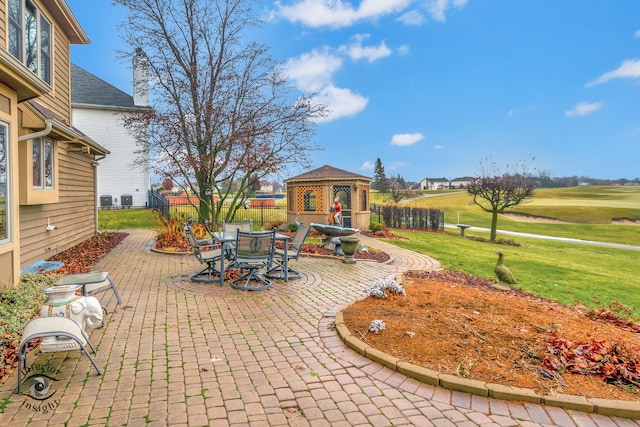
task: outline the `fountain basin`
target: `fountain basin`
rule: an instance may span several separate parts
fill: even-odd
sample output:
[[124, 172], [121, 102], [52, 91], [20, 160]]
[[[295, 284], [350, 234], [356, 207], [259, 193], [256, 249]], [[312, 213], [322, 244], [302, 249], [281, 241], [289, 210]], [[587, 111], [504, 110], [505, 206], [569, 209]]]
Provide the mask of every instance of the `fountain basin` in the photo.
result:
[[348, 236], [359, 232], [359, 229], [323, 224], [315, 223], [311, 223], [310, 226], [315, 229], [315, 230], [328, 236], [335, 237]]

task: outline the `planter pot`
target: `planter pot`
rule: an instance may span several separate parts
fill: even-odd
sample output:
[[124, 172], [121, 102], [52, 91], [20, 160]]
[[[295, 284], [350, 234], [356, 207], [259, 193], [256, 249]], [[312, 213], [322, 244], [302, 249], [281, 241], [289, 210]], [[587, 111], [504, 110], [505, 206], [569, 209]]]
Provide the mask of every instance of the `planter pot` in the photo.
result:
[[345, 236], [347, 237], [340, 237], [342, 251], [345, 255], [345, 258], [343, 259], [343, 263], [352, 264], [356, 262], [354, 256], [358, 246], [359, 241], [360, 240], [356, 237]]

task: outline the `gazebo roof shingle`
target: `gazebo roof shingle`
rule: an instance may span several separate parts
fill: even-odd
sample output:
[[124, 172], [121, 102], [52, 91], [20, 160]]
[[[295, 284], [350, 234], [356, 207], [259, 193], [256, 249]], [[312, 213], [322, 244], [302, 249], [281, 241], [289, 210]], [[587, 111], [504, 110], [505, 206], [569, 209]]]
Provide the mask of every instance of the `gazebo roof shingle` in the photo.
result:
[[325, 165], [318, 168], [293, 177], [286, 179], [285, 182], [315, 180], [323, 180], [346, 179], [361, 179], [371, 181], [371, 178], [358, 174], [333, 167], [329, 165]]

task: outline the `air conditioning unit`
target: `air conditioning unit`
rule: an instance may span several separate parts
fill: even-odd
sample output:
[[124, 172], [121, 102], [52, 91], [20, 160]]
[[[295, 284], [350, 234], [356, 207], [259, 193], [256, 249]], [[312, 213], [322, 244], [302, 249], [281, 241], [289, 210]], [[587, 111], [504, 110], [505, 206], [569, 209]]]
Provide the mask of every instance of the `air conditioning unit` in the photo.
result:
[[100, 196], [100, 206], [103, 207], [111, 207], [113, 204], [113, 199], [111, 195], [104, 195]]

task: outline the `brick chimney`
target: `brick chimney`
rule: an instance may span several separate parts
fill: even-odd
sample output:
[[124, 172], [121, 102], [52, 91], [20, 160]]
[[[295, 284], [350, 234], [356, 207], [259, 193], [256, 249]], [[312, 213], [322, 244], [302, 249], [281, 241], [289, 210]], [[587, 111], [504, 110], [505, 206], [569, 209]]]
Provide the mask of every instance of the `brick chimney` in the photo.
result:
[[133, 90], [134, 106], [149, 106], [149, 86], [148, 63], [148, 59], [141, 48], [136, 48], [136, 52], [133, 61]]

